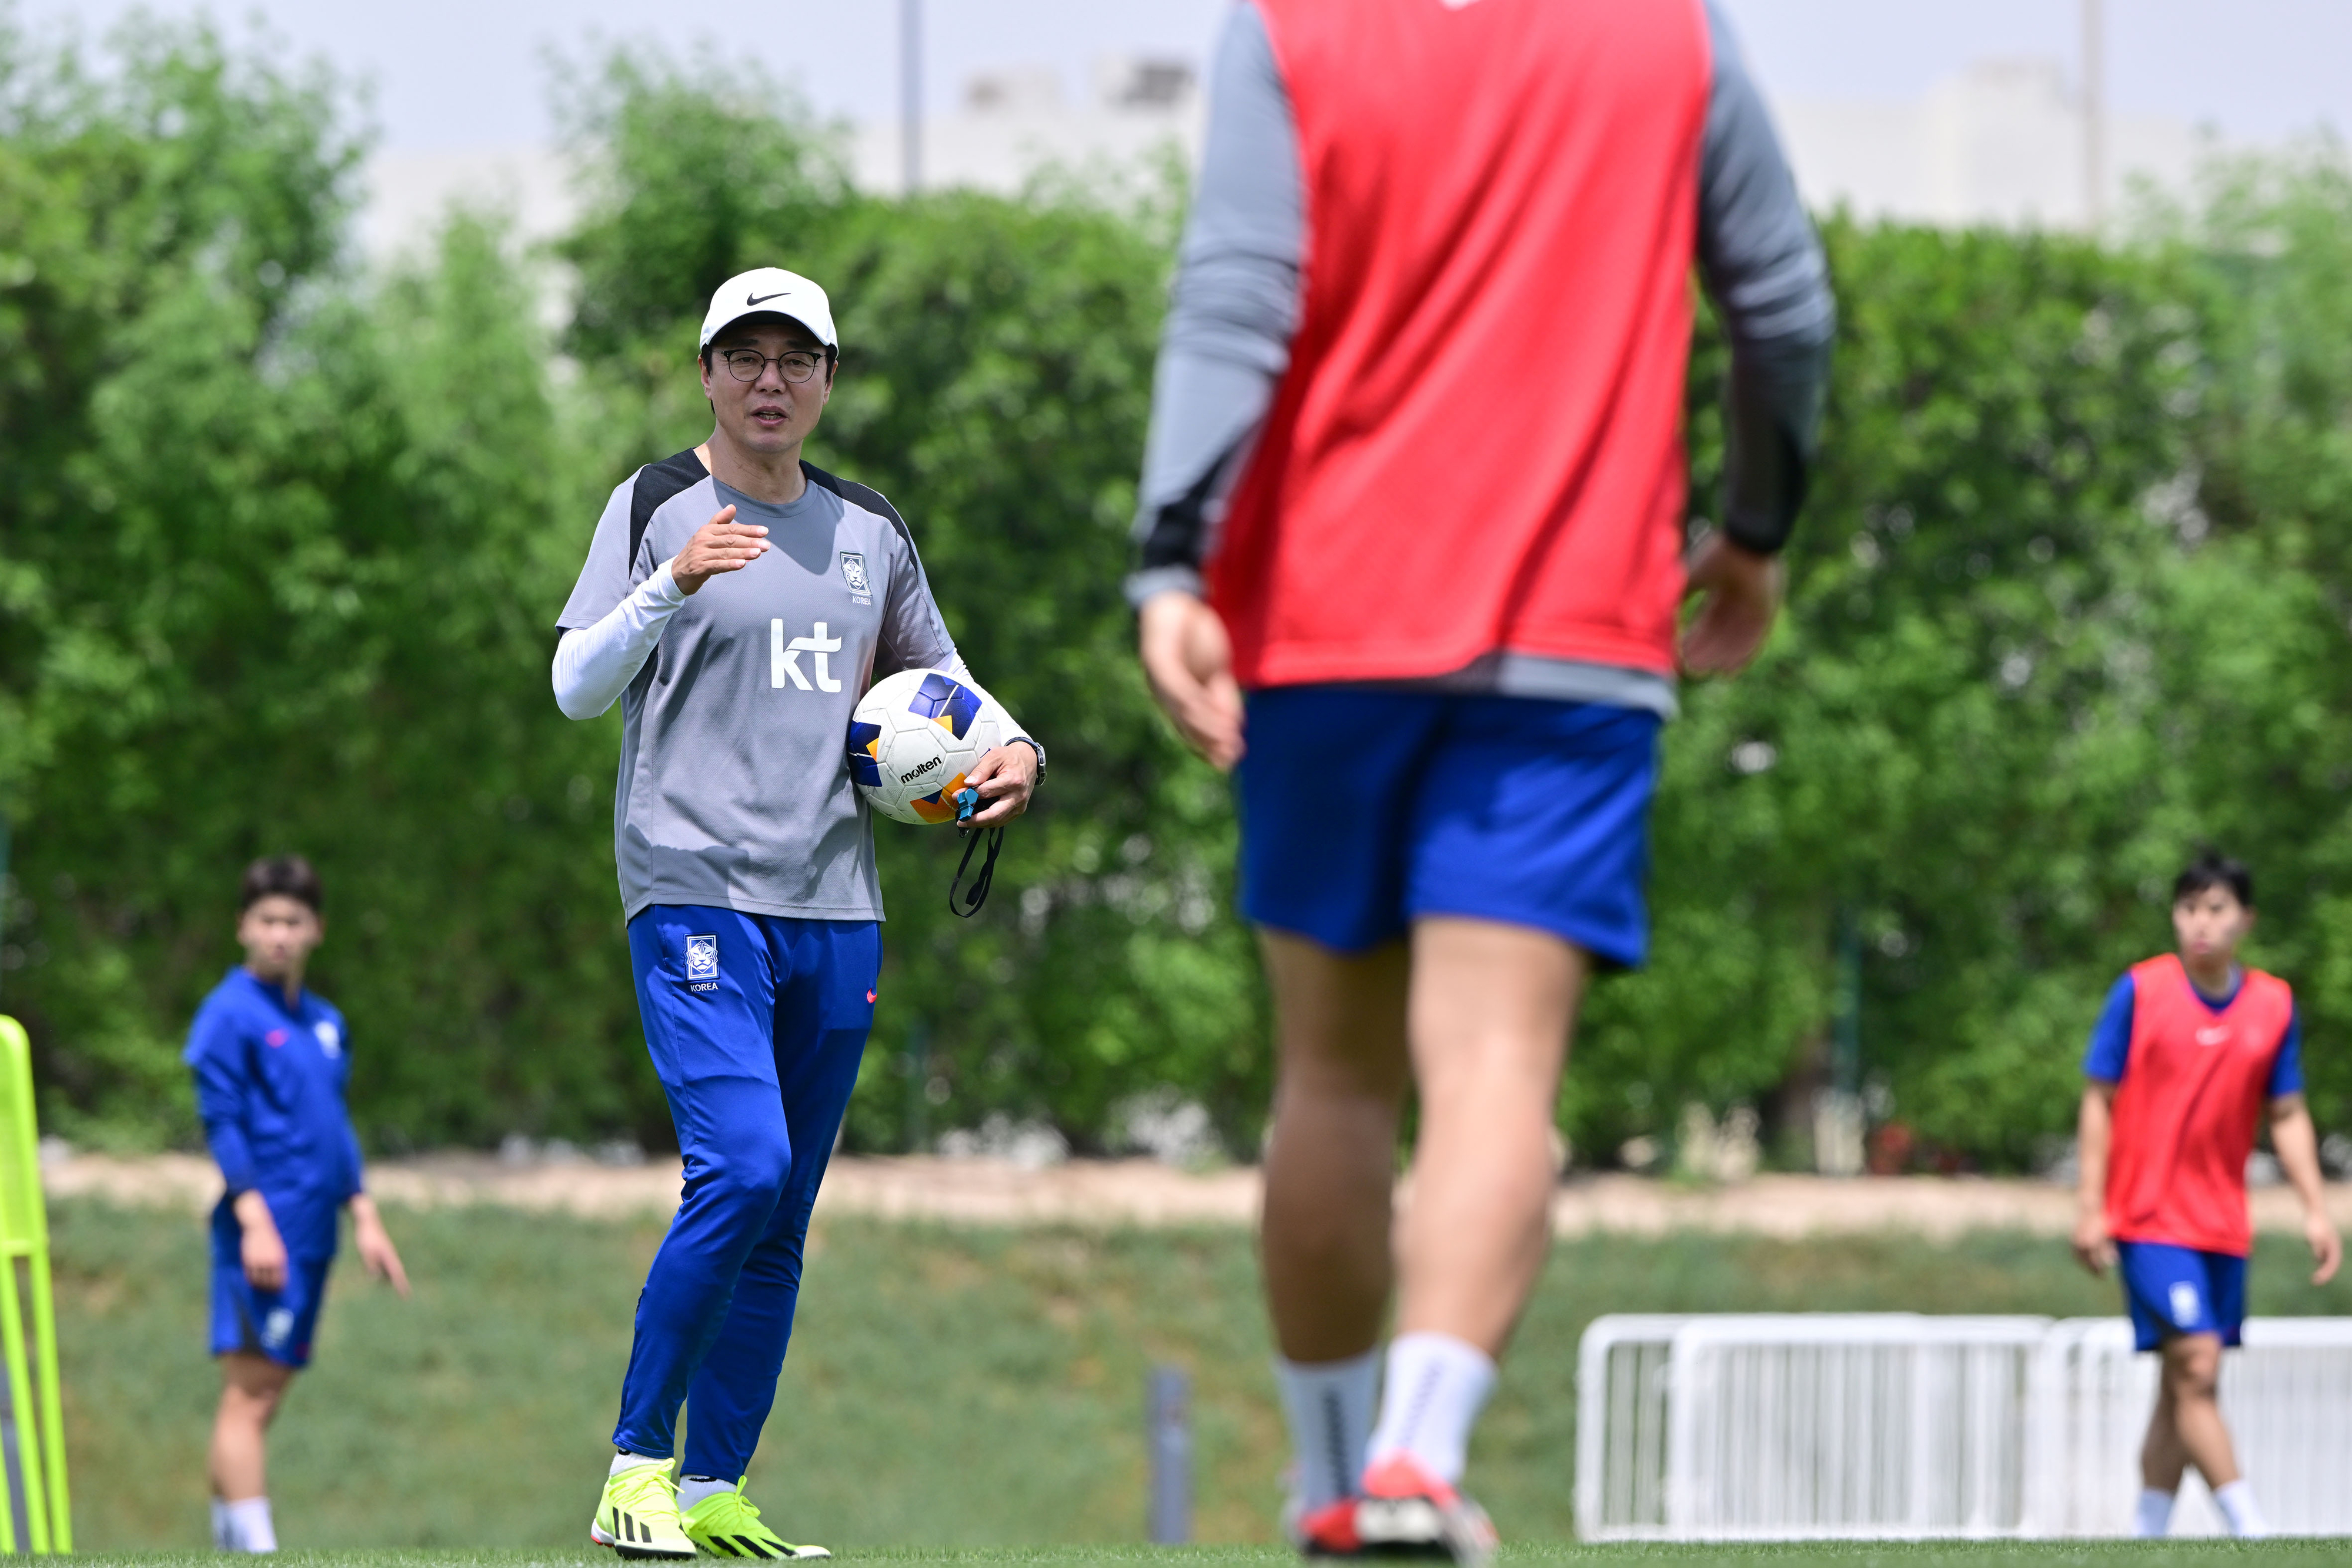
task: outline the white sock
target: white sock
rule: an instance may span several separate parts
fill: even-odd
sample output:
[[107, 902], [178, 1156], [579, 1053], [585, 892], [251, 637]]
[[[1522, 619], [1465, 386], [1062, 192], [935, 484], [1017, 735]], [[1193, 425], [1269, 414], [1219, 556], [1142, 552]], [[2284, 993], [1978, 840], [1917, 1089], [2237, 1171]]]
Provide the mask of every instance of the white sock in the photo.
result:
[[2161, 1538], [2168, 1535], [2175, 1500], [2175, 1492], [2144, 1487], [2139, 1494], [2136, 1509], [2133, 1534], [2139, 1538]]
[[1380, 1354], [1377, 1347], [1351, 1359], [1324, 1363], [1297, 1363], [1276, 1356], [1274, 1365], [1297, 1460], [1297, 1502], [1308, 1514], [1353, 1493], [1364, 1469], [1380, 1369]]
[[739, 1483], [725, 1481], [715, 1478], [680, 1476], [677, 1488], [677, 1503], [681, 1511], [688, 1511], [711, 1495], [734, 1491]]
[[212, 1537], [215, 1551], [226, 1552], [233, 1549], [226, 1504], [218, 1496], [210, 1500]]
[[273, 1552], [278, 1550], [269, 1500], [265, 1496], [228, 1501], [224, 1506], [232, 1550], [247, 1552]]
[[624, 1450], [617, 1452], [607, 1475], [619, 1475], [623, 1470], [651, 1463], [669, 1465], [669, 1459], [635, 1454]]
[[2214, 1490], [2213, 1495], [2224, 1516], [2232, 1535], [2246, 1538], [2261, 1538], [2270, 1535], [2269, 1526], [2257, 1503], [2249, 1483], [2242, 1478]]
[[1369, 1463], [1374, 1466], [1399, 1451], [1409, 1453], [1448, 1485], [1458, 1481], [1465, 1469], [1469, 1434], [1495, 1384], [1497, 1370], [1492, 1358], [1463, 1340], [1433, 1332], [1397, 1336], [1389, 1348], [1380, 1420], [1369, 1445]]

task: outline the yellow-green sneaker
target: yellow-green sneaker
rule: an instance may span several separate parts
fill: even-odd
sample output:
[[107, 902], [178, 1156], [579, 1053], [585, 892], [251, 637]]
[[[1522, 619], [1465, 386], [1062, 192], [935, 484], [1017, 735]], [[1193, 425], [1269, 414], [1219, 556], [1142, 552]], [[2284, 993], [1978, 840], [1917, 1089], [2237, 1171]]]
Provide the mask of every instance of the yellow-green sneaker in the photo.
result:
[[648, 1459], [610, 1473], [591, 1527], [592, 1542], [614, 1548], [622, 1558], [676, 1560], [691, 1559], [697, 1548], [681, 1525], [670, 1461]]
[[761, 1521], [759, 1510], [741, 1496], [741, 1480], [735, 1490], [710, 1494], [681, 1516], [684, 1530], [694, 1544], [711, 1555], [744, 1558], [799, 1560], [828, 1559], [833, 1555], [826, 1548], [815, 1545], [798, 1545], [783, 1541]]

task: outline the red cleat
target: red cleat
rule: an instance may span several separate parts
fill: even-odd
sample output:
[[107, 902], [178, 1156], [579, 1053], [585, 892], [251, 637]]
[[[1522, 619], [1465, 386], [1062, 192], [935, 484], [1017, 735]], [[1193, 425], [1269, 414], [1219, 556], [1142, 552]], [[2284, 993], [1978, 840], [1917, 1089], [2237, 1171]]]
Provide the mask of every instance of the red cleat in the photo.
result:
[[1356, 1526], [1357, 1499], [1342, 1499], [1294, 1521], [1293, 1529], [1294, 1541], [1303, 1555], [1310, 1557], [1358, 1557], [1363, 1554]]
[[1434, 1558], [1474, 1568], [1482, 1568], [1492, 1560], [1497, 1546], [1496, 1533], [1482, 1508], [1434, 1475], [1409, 1454], [1398, 1453], [1378, 1462], [1365, 1475], [1362, 1495], [1352, 1503], [1352, 1531], [1356, 1555]]

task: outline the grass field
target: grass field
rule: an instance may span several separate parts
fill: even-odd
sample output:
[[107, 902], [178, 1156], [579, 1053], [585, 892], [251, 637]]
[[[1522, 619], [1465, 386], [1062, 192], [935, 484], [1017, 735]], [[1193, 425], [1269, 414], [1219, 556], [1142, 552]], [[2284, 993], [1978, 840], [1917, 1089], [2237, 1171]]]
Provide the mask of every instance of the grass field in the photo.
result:
[[[1829, 1543], [1722, 1546], [1507, 1544], [1500, 1563], [1538, 1568], [2323, 1568], [2344, 1561], [2341, 1542], [2212, 1542]], [[1090, 1568], [1098, 1564], [1153, 1564], [1170, 1568], [1295, 1568], [1300, 1560], [1287, 1550], [1266, 1546], [1167, 1548], [1105, 1543], [1052, 1547], [877, 1547], [844, 1549], [844, 1561], [936, 1565], [940, 1568]], [[614, 1568], [610, 1554], [585, 1551], [288, 1551], [275, 1560], [283, 1568]], [[131, 1552], [78, 1559], [149, 1568], [218, 1568], [215, 1553]]]
[[[1193, 1373], [1198, 1535], [1239, 1545], [1272, 1539], [1283, 1448], [1248, 1236], [1238, 1231], [969, 1230], [839, 1220], [814, 1234], [797, 1338], [752, 1478], [753, 1494], [785, 1533], [894, 1562], [1118, 1562], [1143, 1532], [1143, 1385], [1150, 1364], [1172, 1361]], [[661, 1228], [485, 1208], [387, 1215], [417, 1287], [404, 1302], [339, 1266], [312, 1368], [296, 1386], [277, 1433], [271, 1489], [291, 1563], [310, 1548], [538, 1548], [539, 1555], [325, 1553], [320, 1563], [570, 1563], [595, 1500], [635, 1295]], [[2112, 1312], [2110, 1288], [2083, 1277], [2052, 1239], [1981, 1234], [1948, 1248], [1895, 1237], [1787, 1242], [1681, 1235], [1655, 1240], [1582, 1239], [1557, 1249], [1473, 1456], [1476, 1490], [1514, 1541], [1568, 1540], [1576, 1338], [1593, 1315], [1609, 1311], [1895, 1310]], [[205, 1541], [203, 1451], [216, 1376], [203, 1353], [205, 1251], [201, 1223], [184, 1215], [73, 1202], [52, 1210], [78, 1546], [87, 1552], [198, 1549]], [[2252, 1283], [2257, 1313], [2352, 1312], [2352, 1285], [2310, 1290], [2289, 1246], [2273, 1240], [2257, 1255]], [[1804, 1549], [1805, 1560], [1960, 1564], [2104, 1560], [2107, 1549], [1899, 1548]], [[2133, 1563], [2203, 1563], [2231, 1549], [2188, 1547], [2135, 1553]], [[914, 1547], [1000, 1548], [1025, 1542], [1094, 1543], [1080, 1551], [922, 1553]], [[1285, 1561], [1280, 1552], [1192, 1552], [1202, 1564]], [[1581, 1562], [1592, 1550], [1528, 1547], [1510, 1561]], [[1691, 1558], [1682, 1551], [1612, 1548], [1609, 1560]], [[1785, 1555], [1761, 1549], [1696, 1553], [1708, 1563]]]

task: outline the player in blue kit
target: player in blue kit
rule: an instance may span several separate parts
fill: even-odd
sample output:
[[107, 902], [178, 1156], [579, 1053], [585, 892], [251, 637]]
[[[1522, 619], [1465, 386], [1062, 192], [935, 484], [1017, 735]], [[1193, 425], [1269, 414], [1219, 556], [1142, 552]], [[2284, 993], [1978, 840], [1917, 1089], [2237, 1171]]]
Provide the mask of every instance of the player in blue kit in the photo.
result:
[[[628, 1557], [827, 1557], [777, 1535], [741, 1493], [792, 1333], [808, 1218], [855, 1080], [877, 1002], [882, 910], [867, 810], [854, 786], [845, 756], [852, 710], [877, 676], [909, 667], [964, 674], [903, 519], [881, 496], [801, 459], [833, 389], [840, 348], [825, 292], [797, 274], [766, 267], [731, 278], [713, 296], [698, 340], [699, 378], [715, 422], [705, 444], [641, 469], [612, 493], [563, 614], [552, 682], [562, 711], [579, 720], [624, 707], [614, 837], [629, 948], [648, 1051], [672, 1111], [685, 1168], [681, 1203], [641, 1292], [611, 1465], [590, 1537]], [[1044, 750], [1003, 716], [1008, 743], [985, 754], [966, 777], [982, 801], [971, 823], [988, 829], [1023, 811], [1045, 767]]]
[[226, 1188], [212, 1217], [211, 1350], [223, 1370], [223, 1385], [209, 1454], [215, 1543], [223, 1550], [270, 1552], [278, 1546], [266, 1486], [266, 1437], [288, 1385], [310, 1357], [312, 1335], [337, 1244], [337, 1210], [351, 1209], [356, 1250], [367, 1270], [407, 1295], [405, 1270], [362, 1184], [362, 1160], [343, 1101], [350, 1065], [342, 1015], [301, 983], [308, 958], [324, 936], [320, 879], [299, 856], [257, 860], [244, 873], [237, 939], [247, 954], [198, 1008], [184, 1058], [194, 1071], [198, 1111]]

